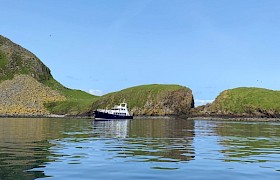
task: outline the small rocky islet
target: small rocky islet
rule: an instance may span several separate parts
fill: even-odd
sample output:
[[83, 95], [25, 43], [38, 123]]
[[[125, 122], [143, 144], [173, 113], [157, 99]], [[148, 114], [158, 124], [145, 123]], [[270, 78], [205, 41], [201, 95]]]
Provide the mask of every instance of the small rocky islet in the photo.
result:
[[256, 88], [237, 88], [223, 91], [215, 100], [213, 103], [194, 108], [194, 98], [191, 89], [180, 85], [152, 84], [133, 87], [101, 96], [94, 96], [79, 90], [73, 90], [65, 87], [54, 79], [49, 68], [42, 63], [34, 54], [5, 37], [0, 35], [0, 116], [49, 116], [53, 114], [71, 116], [91, 116], [93, 111], [98, 108], [109, 108], [125, 100], [129, 105], [129, 107], [134, 116], [160, 116], [181, 115], [187, 117], [237, 117], [276, 118], [280, 118], [280, 91], [274, 91], [266, 89]]

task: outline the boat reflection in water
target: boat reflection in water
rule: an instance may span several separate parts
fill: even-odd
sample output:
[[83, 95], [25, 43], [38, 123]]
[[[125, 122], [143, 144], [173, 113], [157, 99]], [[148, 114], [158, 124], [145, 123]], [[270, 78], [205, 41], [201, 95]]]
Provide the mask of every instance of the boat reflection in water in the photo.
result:
[[129, 120], [95, 121], [91, 119], [13, 119], [0, 119], [0, 179], [21, 179], [25, 180], [50, 177], [54, 179], [174, 179], [178, 180], [185, 179], [247, 179], [251, 176], [255, 179], [279, 179], [280, 166], [280, 150], [279, 146], [280, 138], [280, 122], [239, 122], [194, 120], [186, 119], [139, 119]]
[[126, 138], [128, 133], [128, 125], [130, 120], [109, 120], [105, 121], [94, 121], [94, 134], [99, 135], [99, 137], [116, 138]]
[[[104, 148], [111, 152], [116, 152], [114, 158], [126, 158], [126, 161], [133, 162], [155, 162], [159, 163], [155, 168], [171, 168], [165, 166], [168, 164], [160, 164], [166, 162], [187, 162], [194, 159], [195, 150], [193, 146], [194, 132], [194, 122], [190, 121], [171, 119], [150, 119], [140, 120], [123, 120], [101, 121], [94, 121], [94, 132], [95, 136], [109, 139]], [[118, 142], [110, 140], [116, 137]]]

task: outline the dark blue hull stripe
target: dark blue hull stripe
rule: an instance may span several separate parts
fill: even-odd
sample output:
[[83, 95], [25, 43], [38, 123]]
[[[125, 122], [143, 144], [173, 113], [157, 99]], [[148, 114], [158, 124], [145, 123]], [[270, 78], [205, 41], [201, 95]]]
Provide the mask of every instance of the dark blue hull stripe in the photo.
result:
[[103, 112], [95, 111], [95, 118], [106, 119], [133, 119], [133, 116], [127, 116], [117, 115], [105, 113]]

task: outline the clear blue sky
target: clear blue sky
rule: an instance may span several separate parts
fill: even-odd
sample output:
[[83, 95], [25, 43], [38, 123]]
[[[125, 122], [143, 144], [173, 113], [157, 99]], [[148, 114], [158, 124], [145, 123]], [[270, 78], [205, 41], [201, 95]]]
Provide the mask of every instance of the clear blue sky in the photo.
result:
[[212, 100], [222, 91], [226, 89], [244, 86], [260, 87], [280, 90], [280, 0], [274, 0], [12, 0], [1, 0], [0, 13], [0, 33], [28, 49], [38, 56], [52, 71], [53, 76], [65, 86], [86, 91], [97, 90], [106, 93], [119, 90], [133, 86], [153, 83], [178, 84], [192, 88], [196, 100]]

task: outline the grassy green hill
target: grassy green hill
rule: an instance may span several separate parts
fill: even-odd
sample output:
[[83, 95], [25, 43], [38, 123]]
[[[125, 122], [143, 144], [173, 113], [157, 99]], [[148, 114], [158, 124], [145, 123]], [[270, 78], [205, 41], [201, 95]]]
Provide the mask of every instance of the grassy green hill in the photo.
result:
[[145, 85], [128, 88], [123, 90], [105, 95], [101, 97], [95, 101], [92, 107], [92, 111], [98, 108], [110, 108], [115, 105], [125, 101], [130, 106], [130, 110], [136, 115], [168, 115], [181, 113], [185, 114], [189, 113], [189, 109], [193, 107], [193, 100], [192, 91], [188, 88], [182, 86], [176, 85], [151, 84], [149, 85]]
[[29, 75], [39, 81], [42, 81], [47, 80], [52, 77], [51, 76], [50, 69], [43, 64], [35, 55], [26, 49], [14, 43], [8, 39], [0, 35], [0, 82], [4, 80], [11, 79], [16, 75], [19, 74], [24, 74]]
[[183, 114], [188, 114], [194, 105], [192, 91], [188, 88], [177, 85], [169, 85], [155, 84], [138, 86], [126, 89], [99, 97], [94, 96], [82, 91], [69, 89], [63, 86], [52, 77], [50, 69], [41, 62], [34, 54], [4, 37], [0, 35], [0, 114], [19, 114], [44, 115], [48, 114], [85, 115], [90, 114], [97, 108], [109, 108], [124, 101], [128, 103], [134, 115], [160, 115]]
[[56, 81], [56, 80], [52, 78], [48, 80], [43, 82], [46, 85], [59, 92], [66, 97], [66, 101], [59, 101], [46, 103], [45, 105], [50, 112], [54, 114], [59, 114], [78, 115], [87, 115], [88, 112], [90, 112], [92, 104], [98, 97], [92, 95], [80, 90], [75, 90], [66, 88]]
[[[0, 35], [0, 85], [5, 82], [5, 83], [0, 90], [2, 96], [0, 98], [0, 104], [4, 107], [0, 114], [4, 112], [13, 114], [13, 112], [18, 110], [23, 114], [53, 113], [74, 115], [87, 113], [90, 109], [92, 104], [97, 97], [82, 91], [69, 89], [60, 84], [52, 77], [50, 69], [41, 62], [34, 54], [22, 47], [14, 43], [8, 39]], [[26, 108], [21, 107], [25, 104], [32, 104], [32, 107]], [[38, 98], [44, 96], [48, 97], [43, 101]], [[17, 82], [21, 82], [20, 90]], [[57, 98], [49, 98], [56, 94]], [[24, 93], [21, 89], [25, 89]], [[4, 94], [9, 94], [9, 97]], [[43, 103], [44, 107], [40, 104]], [[33, 88], [34, 85], [37, 88]], [[6, 82], [7, 80], [11, 81]]]
[[275, 91], [266, 89], [258, 88], [248, 88], [242, 87], [244, 88], [237, 88], [229, 90], [223, 91], [216, 99], [210, 107], [211, 111], [223, 114], [241, 114], [254, 115], [258, 115], [262, 116], [263, 115], [272, 116], [276, 114], [279, 114], [280, 110], [280, 91]]

